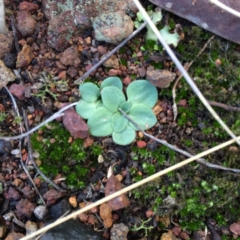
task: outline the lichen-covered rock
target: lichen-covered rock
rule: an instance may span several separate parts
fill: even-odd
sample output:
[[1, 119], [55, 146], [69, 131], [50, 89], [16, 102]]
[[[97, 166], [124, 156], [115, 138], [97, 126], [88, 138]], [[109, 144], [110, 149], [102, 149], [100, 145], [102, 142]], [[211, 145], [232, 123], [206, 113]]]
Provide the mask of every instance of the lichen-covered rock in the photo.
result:
[[2, 59], [6, 53], [8, 53], [12, 50], [13, 40], [13, 36], [12, 32], [10, 32], [6, 35], [4, 34], [0, 34], [0, 59]]
[[111, 240], [127, 240], [127, 236], [129, 229], [125, 224], [121, 223], [119, 224], [114, 224], [110, 232], [111, 234]]
[[28, 66], [32, 60], [34, 56], [33, 55], [32, 50], [30, 46], [26, 44], [27, 45], [24, 45], [22, 49], [18, 54], [17, 58], [17, 62], [16, 67], [19, 68]]
[[0, 89], [8, 84], [8, 82], [13, 81], [17, 78], [16, 77], [11, 70], [12, 69], [10, 69], [5, 66], [3, 61], [1, 59], [0, 62]]
[[79, 13], [75, 11], [65, 11], [65, 12], [55, 17], [50, 20], [48, 30], [47, 36], [48, 40], [48, 46], [53, 48], [58, 51], [62, 51], [68, 47], [69, 46], [69, 42], [72, 36], [75, 35], [75, 36], [79, 34], [89, 27], [91, 24], [87, 18], [82, 14]]
[[48, 0], [42, 0], [42, 11], [47, 19], [50, 20], [54, 18], [62, 13], [66, 11], [74, 11], [76, 6], [79, 2], [79, 0], [60, 0], [56, 1]]
[[134, 0], [61, 0], [57, 1], [47, 0], [42, 0], [42, 9], [46, 17], [46, 18], [50, 20], [48, 30], [48, 45], [56, 50], [61, 51], [65, 49], [69, 45], [69, 41], [72, 37], [80, 34], [86, 29], [91, 28], [93, 19], [103, 13], [114, 13], [120, 10], [129, 14], [132, 13], [136, 13], [137, 9], [133, 1]]
[[117, 44], [121, 42], [122, 40], [126, 38], [132, 33], [134, 28], [134, 24], [130, 17], [127, 15], [122, 11], [117, 11], [119, 12], [104, 13], [94, 19], [93, 23], [93, 27], [95, 32], [95, 38], [99, 41], [103, 41], [108, 42], [113, 44]]
[[36, 22], [35, 20], [32, 16], [27, 10], [22, 10], [24, 11], [18, 11], [17, 14], [17, 28], [21, 34], [21, 35], [26, 36], [32, 34], [34, 31], [36, 26]]

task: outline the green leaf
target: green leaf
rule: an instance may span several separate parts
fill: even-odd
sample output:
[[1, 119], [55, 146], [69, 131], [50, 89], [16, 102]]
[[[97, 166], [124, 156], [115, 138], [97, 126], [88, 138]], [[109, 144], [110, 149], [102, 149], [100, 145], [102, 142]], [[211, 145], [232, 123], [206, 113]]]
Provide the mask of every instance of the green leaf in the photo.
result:
[[120, 105], [120, 109], [122, 110], [126, 113], [128, 113], [131, 107], [131, 104], [127, 101], [128, 102], [124, 102]]
[[82, 97], [85, 101], [90, 102], [94, 102], [98, 99], [100, 95], [100, 91], [98, 87], [94, 84], [90, 82], [86, 82], [88, 83], [85, 83], [81, 85], [80, 85], [79, 89]]
[[101, 87], [99, 88], [103, 89], [105, 87], [110, 86], [114, 86], [120, 89], [121, 91], [123, 87], [123, 85], [121, 79], [117, 77], [109, 77], [107, 78], [101, 83]]
[[[128, 116], [134, 121], [144, 130], [148, 129], [155, 125], [157, 121], [156, 117], [151, 109], [147, 106], [143, 104], [135, 104], [130, 110]], [[129, 126], [135, 130], [139, 130], [131, 123], [129, 123]]]
[[106, 108], [102, 107], [98, 108], [92, 113], [92, 114], [88, 120], [88, 124], [90, 132], [93, 136], [101, 137], [106, 136], [108, 136], [112, 134], [113, 130], [111, 125], [113, 113], [109, 112]]
[[160, 30], [160, 32], [163, 38], [165, 39], [166, 43], [170, 45], [171, 44], [176, 47], [177, 46], [179, 41], [180, 41], [180, 37], [177, 32], [171, 33], [169, 32], [170, 28], [169, 26], [165, 26], [164, 28]]
[[132, 103], [132, 104], [141, 103], [146, 105], [150, 107], [151, 108], [156, 104], [158, 97], [158, 93], [156, 87], [154, 86], [149, 82], [145, 80], [136, 80], [129, 85], [126, 92], [127, 92], [128, 101]]
[[102, 91], [101, 90], [102, 101], [105, 108], [112, 112], [117, 112], [120, 105], [122, 103], [127, 100], [125, 98], [125, 97], [121, 90], [120, 91], [117, 87], [111, 86], [107, 87], [104, 87]]
[[119, 132], [123, 131], [126, 127], [128, 123], [128, 121], [120, 112], [116, 112], [113, 116], [112, 121], [112, 125], [113, 131], [118, 132]]
[[131, 143], [135, 140], [136, 134], [136, 133], [131, 127], [127, 126], [122, 132], [115, 132], [114, 130], [112, 134], [113, 140], [116, 144], [123, 145], [127, 145]]
[[81, 99], [76, 106], [76, 111], [82, 118], [87, 119], [88, 119], [96, 108], [97, 104], [97, 102], [86, 102], [85, 100]]

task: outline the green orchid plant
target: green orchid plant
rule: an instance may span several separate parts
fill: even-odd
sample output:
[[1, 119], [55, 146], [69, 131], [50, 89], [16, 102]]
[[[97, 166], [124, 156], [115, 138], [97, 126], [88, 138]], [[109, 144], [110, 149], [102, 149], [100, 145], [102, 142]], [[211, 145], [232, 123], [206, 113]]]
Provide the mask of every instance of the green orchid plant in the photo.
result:
[[135, 125], [129, 121], [129, 120], [121, 111], [121, 110], [126, 114], [144, 130], [151, 128], [157, 121], [156, 117], [153, 112], [152, 109], [156, 103], [158, 98], [158, 93], [156, 87], [146, 80], [137, 80], [133, 82], [127, 87], [126, 93], [127, 99], [124, 95], [122, 81], [117, 77], [109, 77], [102, 82], [100, 89], [97, 85], [90, 82], [84, 83], [80, 86], [80, 91], [82, 99], [77, 104], [76, 109], [77, 113], [83, 118], [88, 120], [87, 122], [90, 132], [93, 136], [102, 137], [112, 135], [113, 141], [120, 145], [127, 145], [134, 141], [137, 129]]

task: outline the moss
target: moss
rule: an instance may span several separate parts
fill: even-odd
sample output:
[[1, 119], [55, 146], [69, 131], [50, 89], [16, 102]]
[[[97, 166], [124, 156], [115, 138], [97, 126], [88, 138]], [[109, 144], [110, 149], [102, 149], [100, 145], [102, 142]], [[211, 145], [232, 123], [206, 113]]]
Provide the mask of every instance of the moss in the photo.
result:
[[84, 148], [82, 139], [76, 139], [71, 143], [68, 142], [70, 137], [70, 133], [59, 123], [52, 123], [42, 129], [43, 133], [44, 134], [40, 135], [36, 133], [32, 135], [31, 140], [33, 149], [40, 154], [39, 158], [42, 162], [40, 169], [47, 175], [53, 177], [60, 173], [64, 177], [66, 177], [66, 183], [69, 188], [80, 188], [84, 187], [89, 178], [90, 170], [89, 172], [90, 167], [95, 165], [98, 161], [91, 161], [95, 158], [100, 154], [102, 150], [99, 146], [95, 145], [92, 146], [87, 149]]

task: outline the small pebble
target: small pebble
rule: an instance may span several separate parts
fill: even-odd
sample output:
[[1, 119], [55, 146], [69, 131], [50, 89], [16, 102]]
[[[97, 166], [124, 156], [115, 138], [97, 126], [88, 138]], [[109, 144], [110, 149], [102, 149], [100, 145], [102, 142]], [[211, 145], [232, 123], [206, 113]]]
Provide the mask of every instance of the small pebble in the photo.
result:
[[137, 141], [137, 144], [138, 148], [145, 148], [147, 144], [146, 143], [145, 141]]

